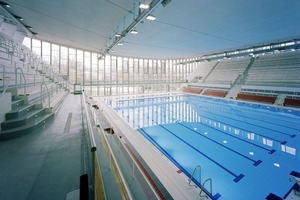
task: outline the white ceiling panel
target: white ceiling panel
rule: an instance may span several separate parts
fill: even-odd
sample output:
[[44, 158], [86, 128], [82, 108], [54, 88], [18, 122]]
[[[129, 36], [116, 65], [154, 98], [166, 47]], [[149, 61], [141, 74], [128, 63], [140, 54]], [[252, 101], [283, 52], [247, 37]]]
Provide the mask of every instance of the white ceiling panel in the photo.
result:
[[[196, 56], [201, 54], [242, 47], [274, 41], [300, 37], [300, 28], [299, 24], [300, 18], [300, 0], [254, 0], [250, 1], [230, 0], [223, 1], [217, 0], [173, 0], [164, 7], [160, 3], [150, 12], [157, 17], [155, 21], [143, 20], [134, 27], [139, 32], [136, 36], [129, 33], [122, 40], [125, 44], [121, 46], [116, 45], [112, 54], [133, 57], [164, 58], [180, 58]], [[34, 32], [39, 33], [35, 38], [59, 44], [101, 53], [113, 42], [115, 32], [121, 32], [137, 17], [139, 1], [132, 0], [18, 0], [5, 0], [11, 7], [6, 9], [11, 13], [24, 19], [22, 23], [32, 27]], [[141, 0], [143, 2], [152, 2]]]

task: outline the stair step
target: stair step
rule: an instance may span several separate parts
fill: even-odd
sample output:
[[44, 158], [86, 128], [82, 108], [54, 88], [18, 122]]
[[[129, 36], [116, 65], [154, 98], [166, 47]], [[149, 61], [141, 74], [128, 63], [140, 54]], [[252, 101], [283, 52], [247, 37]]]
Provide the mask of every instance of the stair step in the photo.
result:
[[13, 99], [11, 105], [12, 110], [13, 110], [20, 106], [24, 105], [24, 99], [22, 98], [18, 99]]
[[34, 109], [40, 105], [36, 104], [33, 104], [31, 105], [24, 105], [20, 106], [9, 112], [5, 114], [5, 120], [9, 120], [19, 118], [17, 117], [25, 116], [27, 113], [28, 112]]
[[4, 130], [0, 131], [0, 140], [6, 140], [16, 138], [33, 132], [42, 126], [47, 122], [53, 119], [54, 117], [54, 113], [52, 112], [48, 112], [50, 113], [45, 113], [45, 115], [40, 116], [31, 120], [26, 125], [19, 127], [7, 130]]
[[28, 110], [26, 114], [26, 115], [18, 117], [13, 119], [7, 120], [1, 123], [1, 130], [5, 130], [22, 126], [24, 125], [33, 119], [38, 117], [44, 114], [46, 109], [44, 108], [33, 108], [35, 109]]

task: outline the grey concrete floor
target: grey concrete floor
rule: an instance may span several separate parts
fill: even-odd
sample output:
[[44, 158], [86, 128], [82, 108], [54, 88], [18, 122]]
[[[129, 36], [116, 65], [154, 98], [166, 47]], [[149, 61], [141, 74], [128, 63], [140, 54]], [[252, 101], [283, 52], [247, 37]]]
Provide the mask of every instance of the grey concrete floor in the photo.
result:
[[54, 200], [66, 199], [67, 194], [75, 190], [79, 189], [79, 183], [81, 172], [81, 107], [80, 96], [69, 94], [64, 101], [60, 110], [58, 111], [53, 120], [37, 131], [19, 138], [0, 142], [0, 200], [49, 200]]

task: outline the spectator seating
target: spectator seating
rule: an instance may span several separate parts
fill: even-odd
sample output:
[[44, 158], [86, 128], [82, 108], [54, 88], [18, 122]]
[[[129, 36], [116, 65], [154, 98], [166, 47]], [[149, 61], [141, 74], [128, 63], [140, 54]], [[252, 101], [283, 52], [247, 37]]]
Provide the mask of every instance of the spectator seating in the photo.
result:
[[21, 136], [32, 132], [41, 127], [47, 122], [53, 118], [55, 113], [64, 99], [68, 92], [66, 86], [60, 76], [53, 73], [40, 59], [24, 46], [13, 41], [0, 34], [0, 103], [6, 106], [0, 110], [0, 140], [5, 140]]
[[285, 52], [270, 54], [262, 55], [256, 59], [248, 72], [247, 78], [244, 85], [251, 85], [274, 86], [279, 86], [296, 87], [300, 87], [300, 51], [288, 51], [290, 52]]
[[276, 97], [269, 96], [259, 95], [255, 95], [249, 94], [239, 93], [236, 98], [236, 99], [241, 100], [247, 100], [261, 102], [274, 104], [275, 100], [276, 102]]
[[284, 101], [283, 105], [286, 106], [293, 106], [300, 107], [300, 99], [285, 98]]
[[216, 61], [211, 61], [213, 62], [201, 62], [197, 63], [197, 67], [196, 68], [193, 72], [191, 76], [188, 78], [189, 82], [203, 82], [203, 81], [208, 74], [210, 73], [213, 68], [217, 63]]
[[250, 63], [250, 58], [248, 57], [243, 57], [245, 58], [227, 59], [220, 61], [214, 69], [208, 76], [205, 80], [205, 83], [210, 83], [229, 84], [233, 84], [238, 77], [238, 76], [243, 74], [245, 70]]
[[206, 90], [201, 94], [210, 96], [223, 97], [224, 99], [225, 95], [226, 97], [227, 91], [213, 90]]
[[192, 93], [196, 94], [200, 94], [202, 91], [203, 90], [199, 88], [185, 87], [183, 88], [183, 92]]

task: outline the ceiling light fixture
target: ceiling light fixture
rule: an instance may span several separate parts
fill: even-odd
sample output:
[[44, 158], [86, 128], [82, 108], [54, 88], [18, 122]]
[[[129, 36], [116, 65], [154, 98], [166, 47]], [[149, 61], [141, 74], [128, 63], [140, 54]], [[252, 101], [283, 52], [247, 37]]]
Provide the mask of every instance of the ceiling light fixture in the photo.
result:
[[32, 30], [32, 27], [25, 25], [24, 25], [27, 29]]
[[146, 19], [149, 20], [153, 21], [157, 18], [153, 15], [151, 14], [147, 16]]
[[138, 34], [138, 31], [134, 29], [129, 32], [132, 34]]
[[[147, 4], [145, 3], [139, 3], [139, 9], [140, 7], [137, 17], [134, 13], [134, 9], [133, 11], [129, 11], [132, 15], [133, 13], [133, 19], [131, 23], [126, 27], [125, 24], [125, 16], [124, 19], [124, 28], [122, 32], [120, 37], [115, 37], [111, 44], [106, 47], [103, 53], [106, 54], [108, 54], [110, 50], [111, 49], [120, 42], [123, 38], [127, 36], [128, 33], [134, 34], [138, 34], [138, 33], [134, 28], [137, 24], [142, 22], [153, 10], [162, 0], [152, 0], [150, 4], [147, 5], [149, 6], [140, 5], [143, 4]], [[141, 9], [143, 8], [149, 8], [147, 9]], [[118, 33], [118, 30], [115, 32]], [[144, 0], [143, 2], [145, 2]], [[135, 7], [135, 4], [134, 5]]]
[[121, 32], [120, 34], [118, 30], [119, 27], [117, 27], [117, 29], [115, 33], [115, 34], [116, 37], [120, 37], [121, 36]]
[[145, 3], [140, 3], [139, 6], [139, 8], [144, 9], [149, 9], [149, 4]]
[[8, 8], [10, 8], [10, 5], [4, 2], [0, 1], [0, 5], [4, 6]]
[[13, 15], [17, 20], [23, 21], [23, 18], [19, 16]]
[[123, 42], [119, 42], [118, 45], [121, 46], [125, 43]]
[[29, 26], [26, 27], [23, 23], [23, 18], [19, 16], [14, 15], [7, 11], [6, 8], [8, 8], [11, 6], [6, 3], [1, 1], [0, 2], [0, 7], [1, 15], [2, 15], [6, 16], [9, 21], [17, 26], [20, 31], [21, 29], [23, 33], [24, 32], [26, 36], [30, 37], [34, 37], [38, 34], [32, 32]]

